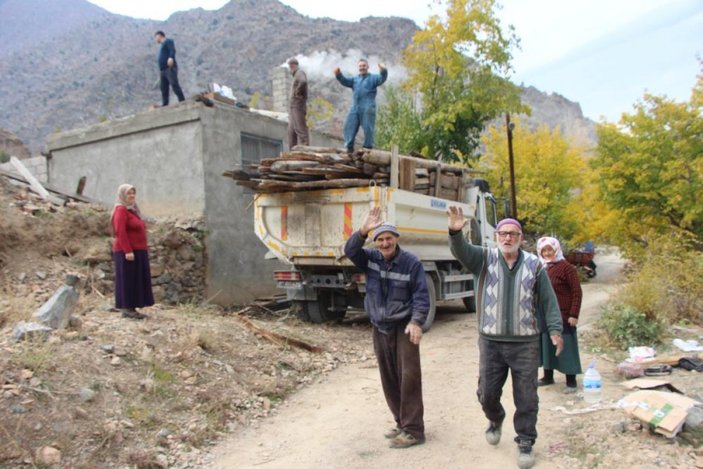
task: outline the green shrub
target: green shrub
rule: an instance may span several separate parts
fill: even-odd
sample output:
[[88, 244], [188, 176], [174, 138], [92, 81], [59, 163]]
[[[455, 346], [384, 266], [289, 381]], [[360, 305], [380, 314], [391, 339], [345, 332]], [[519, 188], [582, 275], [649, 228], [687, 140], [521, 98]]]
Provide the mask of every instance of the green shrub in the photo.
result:
[[670, 237], [660, 239], [653, 248], [641, 258], [636, 260], [635, 269], [628, 282], [617, 296], [619, 302], [629, 305], [645, 314], [647, 319], [674, 323], [683, 321], [701, 325], [703, 306], [703, 253], [695, 249], [694, 244], [681, 238]]
[[0, 164], [6, 163], [10, 161], [10, 156], [6, 151], [2, 150], [1, 152], [0, 150]]
[[632, 346], [651, 346], [661, 342], [660, 337], [664, 330], [662, 322], [656, 319], [648, 319], [644, 313], [632, 306], [620, 303], [610, 303], [604, 309], [598, 324], [607, 334], [612, 342], [618, 347], [624, 350]]

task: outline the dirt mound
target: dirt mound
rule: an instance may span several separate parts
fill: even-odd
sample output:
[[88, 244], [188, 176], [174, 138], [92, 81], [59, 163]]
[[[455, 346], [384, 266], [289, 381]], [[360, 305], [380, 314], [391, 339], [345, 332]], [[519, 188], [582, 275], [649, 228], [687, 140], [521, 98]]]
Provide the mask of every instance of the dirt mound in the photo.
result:
[[[61, 467], [207, 467], [203, 447], [223, 433], [250, 424], [277, 412], [276, 407], [289, 392], [313, 382], [339, 364], [371, 357], [368, 324], [338, 327], [308, 325], [287, 314], [273, 316], [256, 309], [248, 309], [248, 319], [261, 329], [307, 342], [323, 349], [317, 354], [290, 346], [285, 342], [269, 342], [250, 330], [238, 316], [221, 308], [201, 305], [206, 255], [201, 222], [148, 223], [154, 287], [159, 304], [144, 310], [148, 317], [144, 322], [124, 318], [112, 308], [112, 270], [108, 208], [80, 204], [67, 207], [52, 207], [0, 179], [0, 228], [4, 242], [0, 243], [0, 454], [0, 467], [34, 466], [48, 467], [59, 458]], [[34, 312], [56, 291], [68, 273], [79, 274], [81, 295], [69, 329], [52, 332], [46, 340], [14, 341], [11, 332], [18, 322], [31, 320]]]

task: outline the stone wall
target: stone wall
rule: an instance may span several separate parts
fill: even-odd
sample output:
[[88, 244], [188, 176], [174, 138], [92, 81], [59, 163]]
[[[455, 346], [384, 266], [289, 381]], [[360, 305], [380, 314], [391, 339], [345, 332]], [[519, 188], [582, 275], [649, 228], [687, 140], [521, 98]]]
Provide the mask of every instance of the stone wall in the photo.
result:
[[[207, 258], [204, 226], [200, 219], [188, 222], [169, 222], [149, 223], [149, 254], [154, 298], [157, 303], [171, 304], [197, 303], [204, 300]], [[114, 264], [111, 258], [111, 248], [109, 242], [97, 250], [93, 250], [79, 257], [92, 268], [92, 284], [107, 297], [111, 298], [114, 293]]]

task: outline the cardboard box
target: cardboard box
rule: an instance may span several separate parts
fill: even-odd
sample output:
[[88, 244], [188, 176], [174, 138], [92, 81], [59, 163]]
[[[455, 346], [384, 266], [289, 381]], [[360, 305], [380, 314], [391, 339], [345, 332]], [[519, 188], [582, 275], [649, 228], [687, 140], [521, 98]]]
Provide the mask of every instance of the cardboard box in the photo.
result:
[[630, 394], [621, 400], [620, 405], [630, 415], [649, 425], [655, 432], [672, 439], [680, 432], [686, 419], [688, 410], [695, 405], [700, 405], [699, 402], [680, 394], [660, 391], [646, 390], [640, 390]]

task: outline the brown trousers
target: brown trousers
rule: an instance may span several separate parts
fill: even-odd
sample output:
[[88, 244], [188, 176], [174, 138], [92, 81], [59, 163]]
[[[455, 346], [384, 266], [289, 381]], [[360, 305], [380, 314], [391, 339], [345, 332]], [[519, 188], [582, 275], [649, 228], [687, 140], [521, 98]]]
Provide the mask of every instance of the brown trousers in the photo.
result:
[[385, 398], [398, 427], [419, 439], [424, 439], [424, 430], [421, 367], [419, 346], [411, 343], [408, 335], [404, 334], [405, 324], [396, 327], [385, 334], [374, 327], [373, 332], [374, 349], [377, 359]]
[[306, 107], [296, 107], [289, 107], [288, 124], [288, 139], [289, 149], [292, 149], [296, 145], [309, 145], [309, 133], [306, 121]]

